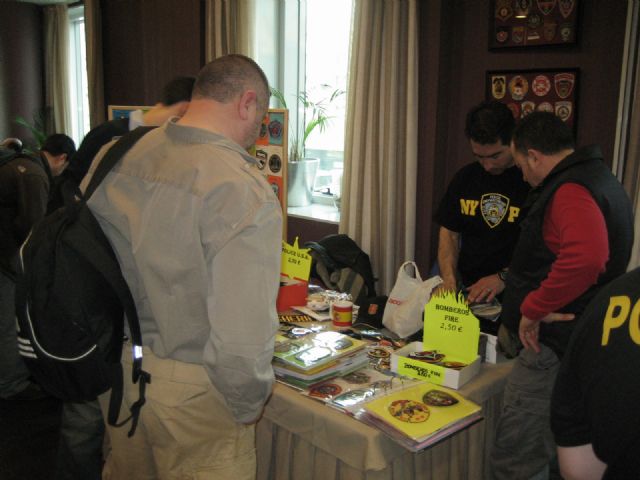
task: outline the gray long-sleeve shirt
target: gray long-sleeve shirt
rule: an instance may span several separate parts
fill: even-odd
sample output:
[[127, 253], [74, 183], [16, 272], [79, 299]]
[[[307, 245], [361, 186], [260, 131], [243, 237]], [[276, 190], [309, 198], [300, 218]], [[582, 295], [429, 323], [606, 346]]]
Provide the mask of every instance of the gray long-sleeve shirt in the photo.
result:
[[[257, 162], [234, 142], [208, 131], [179, 125], [172, 120], [143, 137], [111, 172], [90, 199], [89, 204], [114, 248], [138, 308], [143, 341], [157, 356], [204, 365], [213, 384], [223, 396], [237, 421], [246, 422], [255, 419], [270, 394], [273, 382], [271, 363], [277, 320], [275, 305], [279, 282], [282, 214], [277, 198], [257, 167]], [[83, 191], [107, 148], [102, 148], [82, 184]]]

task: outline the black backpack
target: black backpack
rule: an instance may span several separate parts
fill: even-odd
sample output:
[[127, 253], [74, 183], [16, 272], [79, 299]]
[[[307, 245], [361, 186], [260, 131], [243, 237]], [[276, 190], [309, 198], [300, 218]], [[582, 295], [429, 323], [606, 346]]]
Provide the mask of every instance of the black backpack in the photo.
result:
[[310, 254], [312, 258], [312, 274], [321, 280], [327, 288], [341, 292], [350, 293], [355, 304], [359, 305], [367, 298], [376, 297], [375, 284], [375, 279], [369, 257], [347, 234], [331, 234], [316, 242], [310, 241], [305, 243], [304, 246], [311, 249]]
[[[108, 419], [110, 425], [120, 426], [132, 419], [129, 437], [134, 434], [140, 409], [145, 401], [145, 385], [150, 382], [150, 375], [142, 369], [142, 342], [136, 307], [111, 245], [86, 203], [106, 175], [135, 142], [151, 128], [141, 127], [123, 137], [109, 149], [94, 173], [83, 197], [60, 208], [36, 224], [20, 249], [18, 276], [16, 287], [16, 311], [18, 322], [18, 345], [20, 354], [35, 380], [46, 390], [60, 399], [73, 402], [94, 400], [97, 396], [111, 389]], [[131, 416], [118, 424], [118, 416], [123, 396], [123, 371], [121, 363], [125, 315], [128, 323], [133, 345], [133, 383], [139, 383], [139, 398], [131, 408]]]

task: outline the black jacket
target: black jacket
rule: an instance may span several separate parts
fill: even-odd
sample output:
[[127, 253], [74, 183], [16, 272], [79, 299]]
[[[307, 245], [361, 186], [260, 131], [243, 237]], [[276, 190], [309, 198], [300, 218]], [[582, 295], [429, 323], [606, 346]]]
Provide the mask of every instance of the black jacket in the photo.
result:
[[556, 191], [562, 184], [573, 183], [581, 185], [588, 189], [603, 214], [607, 227], [609, 247], [609, 259], [604, 273], [599, 276], [597, 283], [580, 296], [559, 311], [566, 313], [576, 313], [576, 320], [567, 322], [541, 323], [539, 340], [562, 356], [573, 328], [586, 305], [602, 286], [626, 271], [633, 242], [633, 221], [631, 204], [623, 188], [603, 161], [599, 146], [581, 148], [562, 160], [537, 187], [530, 192], [525, 207], [527, 215], [520, 225], [521, 231], [510, 265], [503, 301], [502, 322], [510, 331], [517, 333], [521, 316], [520, 307], [524, 299], [531, 291], [536, 290], [547, 276], [556, 257], [547, 247], [543, 238], [543, 225], [546, 208]]

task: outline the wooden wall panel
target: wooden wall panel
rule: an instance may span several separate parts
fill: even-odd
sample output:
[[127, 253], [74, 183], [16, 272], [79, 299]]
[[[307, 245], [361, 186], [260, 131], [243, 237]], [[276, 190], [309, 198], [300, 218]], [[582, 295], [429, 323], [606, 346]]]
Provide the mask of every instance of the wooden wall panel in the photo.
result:
[[163, 86], [174, 77], [180, 75], [196, 75], [203, 64], [203, 28], [204, 2], [200, 0], [103, 0], [102, 5], [105, 83], [105, 104], [144, 105], [155, 104]]
[[34, 114], [42, 111], [44, 104], [43, 71], [42, 14], [39, 6], [14, 2], [0, 2], [0, 140], [10, 136], [20, 138], [25, 142], [32, 138], [28, 130], [15, 124], [14, 119], [18, 116], [22, 116], [31, 122]]

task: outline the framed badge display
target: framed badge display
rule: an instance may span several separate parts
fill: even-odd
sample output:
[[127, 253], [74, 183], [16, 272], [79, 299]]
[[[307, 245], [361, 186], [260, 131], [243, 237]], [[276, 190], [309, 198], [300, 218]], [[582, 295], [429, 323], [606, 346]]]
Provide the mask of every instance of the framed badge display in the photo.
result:
[[[260, 132], [255, 144], [248, 151], [258, 160], [258, 167], [271, 186], [281, 205], [284, 219], [287, 218], [287, 188], [288, 116], [288, 110], [270, 108], [262, 121]], [[283, 237], [286, 241], [286, 219], [283, 223]]]
[[576, 132], [578, 86], [579, 69], [575, 68], [565, 69], [510, 70], [496, 71], [488, 71], [486, 75], [486, 99], [491, 100], [497, 100], [507, 105], [511, 110], [516, 120], [521, 118], [534, 111], [548, 111], [554, 113], [571, 127]]
[[489, 49], [495, 49], [513, 47], [529, 47], [547, 45], [558, 45], [575, 44], [577, 39], [578, 11], [580, 0], [490, 0]]

